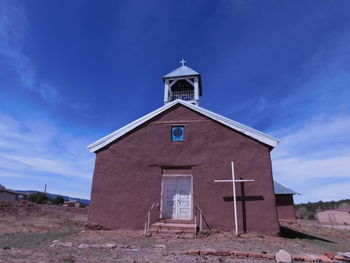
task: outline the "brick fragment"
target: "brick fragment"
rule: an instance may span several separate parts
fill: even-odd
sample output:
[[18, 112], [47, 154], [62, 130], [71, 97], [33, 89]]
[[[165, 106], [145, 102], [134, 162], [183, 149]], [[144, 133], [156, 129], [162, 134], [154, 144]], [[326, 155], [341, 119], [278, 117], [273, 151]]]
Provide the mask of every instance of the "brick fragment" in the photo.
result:
[[310, 262], [319, 262], [319, 260], [317, 256], [312, 254], [308, 254], [307, 256], [313, 260]]
[[262, 254], [262, 255], [264, 259], [273, 260], [275, 259], [275, 255], [273, 254]]
[[305, 258], [305, 256], [298, 255], [294, 255], [293, 257], [292, 255], [292, 260], [295, 261], [301, 262], [306, 261]]
[[248, 257], [249, 255], [249, 253], [240, 251], [235, 251], [234, 254], [235, 257], [244, 258]]
[[322, 256], [318, 256], [318, 258], [321, 262], [325, 262], [332, 263], [333, 261], [328, 257], [324, 255], [320, 255]]
[[217, 252], [217, 250], [212, 249], [209, 249], [205, 250], [201, 250], [200, 253], [202, 255], [215, 255]]
[[218, 256], [230, 256], [231, 255], [231, 251], [221, 250], [219, 250], [215, 252], [215, 255]]
[[309, 262], [315, 262], [316, 258], [312, 257], [309, 255], [304, 255], [306, 256], [302, 256], [304, 257], [304, 261]]
[[335, 255], [334, 253], [330, 252], [326, 252], [325, 255], [326, 256], [331, 259], [334, 259]]
[[188, 249], [188, 254], [191, 255], [199, 255], [200, 254], [200, 250], [198, 250], [190, 249], [189, 251]]
[[262, 259], [263, 258], [263, 254], [257, 253], [249, 253], [249, 258]]

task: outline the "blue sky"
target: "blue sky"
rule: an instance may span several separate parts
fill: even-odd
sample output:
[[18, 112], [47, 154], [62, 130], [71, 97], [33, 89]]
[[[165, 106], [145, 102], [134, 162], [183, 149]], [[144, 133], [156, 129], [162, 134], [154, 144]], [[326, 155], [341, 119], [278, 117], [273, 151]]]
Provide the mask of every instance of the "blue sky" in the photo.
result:
[[188, 61], [187, 65], [202, 74], [203, 90], [201, 106], [279, 138], [281, 142], [272, 152], [274, 175], [275, 179], [301, 193], [295, 198], [297, 202], [350, 198], [350, 17], [348, 13], [350, 1], [242, 1], [195, 1], [78, 1], [24, 1], [0, 1], [0, 183], [11, 189], [43, 189], [46, 182], [50, 192], [89, 198], [95, 156], [85, 149], [88, 144], [162, 105], [163, 101], [163, 87], [161, 76], [181, 65], [177, 62], [182, 58]]

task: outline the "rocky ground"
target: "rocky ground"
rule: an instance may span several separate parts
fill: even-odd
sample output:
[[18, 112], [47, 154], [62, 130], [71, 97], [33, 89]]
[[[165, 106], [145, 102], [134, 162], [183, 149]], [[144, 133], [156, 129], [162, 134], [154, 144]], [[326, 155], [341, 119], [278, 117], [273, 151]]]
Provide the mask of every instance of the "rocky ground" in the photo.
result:
[[[281, 248], [293, 255], [321, 255], [327, 252], [344, 252], [350, 250], [350, 230], [322, 228], [316, 225], [302, 225], [292, 227], [299, 232], [286, 231], [287, 238], [247, 234], [236, 238], [232, 233], [222, 232], [216, 232], [194, 239], [168, 238], [155, 237], [145, 238], [142, 231], [99, 231], [85, 230], [84, 226], [86, 222], [86, 210], [76, 209], [51, 208], [47, 206], [39, 207], [24, 207], [16, 209], [23, 212], [13, 213], [8, 206], [6, 213], [0, 206], [0, 262], [101, 262], [105, 263], [112, 262], [262, 262], [274, 262], [274, 260], [252, 258], [236, 258], [228, 256], [218, 256], [202, 254], [198, 255], [196, 251], [244, 251], [253, 254], [270, 254], [275, 255]], [[188, 254], [189, 250], [195, 251], [192, 255]], [[299, 231], [306, 233], [300, 235]]]

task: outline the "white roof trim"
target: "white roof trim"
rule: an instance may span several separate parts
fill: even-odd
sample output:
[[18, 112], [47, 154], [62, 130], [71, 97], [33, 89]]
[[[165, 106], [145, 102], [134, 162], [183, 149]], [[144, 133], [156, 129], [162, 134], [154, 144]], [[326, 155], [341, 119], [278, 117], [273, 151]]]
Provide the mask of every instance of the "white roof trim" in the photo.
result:
[[170, 108], [176, 104], [180, 104], [184, 106], [202, 114], [220, 123], [244, 134], [261, 142], [274, 147], [279, 143], [278, 139], [263, 133], [259, 131], [227, 118], [223, 116], [181, 100], [176, 100], [169, 103], [140, 118], [121, 128], [98, 140], [91, 144], [87, 147], [90, 152], [95, 152], [105, 146], [146, 122], [154, 117]]

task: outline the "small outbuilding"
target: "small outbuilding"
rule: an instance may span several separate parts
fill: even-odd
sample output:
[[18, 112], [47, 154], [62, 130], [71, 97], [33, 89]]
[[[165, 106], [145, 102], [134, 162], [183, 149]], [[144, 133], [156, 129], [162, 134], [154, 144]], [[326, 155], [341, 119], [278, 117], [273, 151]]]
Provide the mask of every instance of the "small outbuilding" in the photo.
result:
[[27, 198], [27, 194], [17, 192], [7, 189], [2, 185], [0, 185], [0, 201], [9, 202], [14, 201], [23, 200]]
[[296, 215], [294, 205], [293, 195], [298, 194], [300, 194], [282, 184], [277, 182], [278, 181], [274, 181], [274, 186], [278, 216], [279, 221], [295, 221], [296, 219]]
[[64, 207], [84, 207], [86, 206], [82, 203], [77, 201], [77, 200], [70, 199], [66, 201], [63, 204]]
[[333, 210], [328, 210], [319, 212], [316, 214], [316, 218], [319, 223], [322, 223], [336, 225], [350, 225], [350, 209], [337, 209]]

